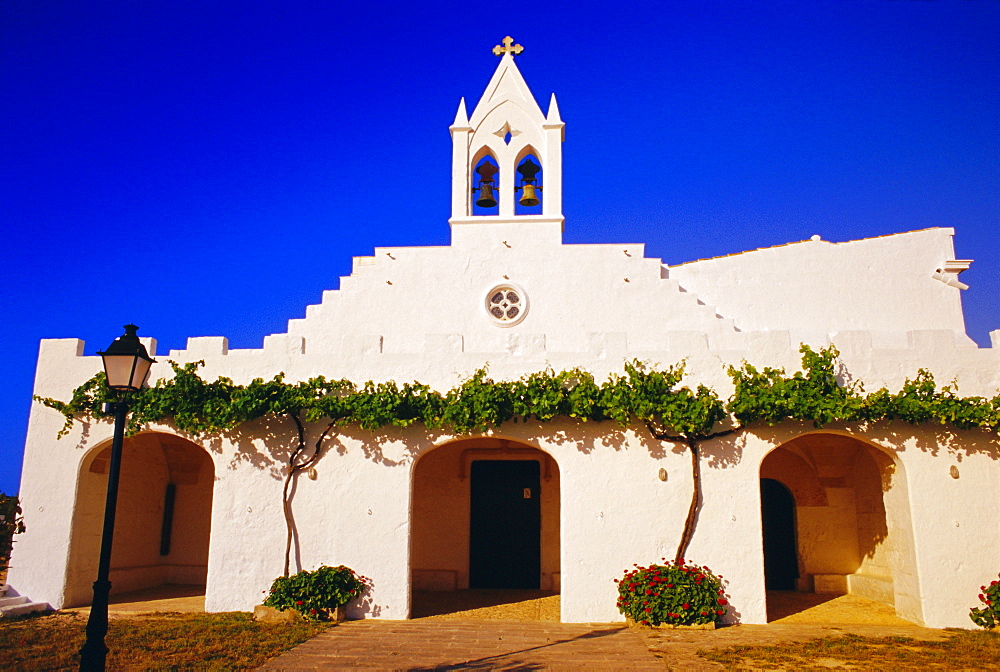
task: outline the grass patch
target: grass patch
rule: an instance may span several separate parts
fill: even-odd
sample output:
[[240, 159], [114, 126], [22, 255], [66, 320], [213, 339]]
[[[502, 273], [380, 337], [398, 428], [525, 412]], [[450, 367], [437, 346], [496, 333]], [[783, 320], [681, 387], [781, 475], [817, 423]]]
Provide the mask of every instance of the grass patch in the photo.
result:
[[[130, 618], [114, 618], [110, 620], [106, 643], [109, 649], [107, 664], [109, 670], [176, 670], [180, 669], [223, 670], [252, 669], [330, 627], [328, 623], [304, 622], [289, 624], [267, 624], [254, 622], [250, 614], [238, 612], [212, 614], [166, 613]], [[79, 663], [78, 653], [85, 640], [86, 616], [56, 613], [42, 616], [0, 620], [0, 645], [5, 669], [30, 670], [58, 670], [75, 669]]]
[[908, 669], [927, 668], [950, 669], [1000, 669], [1000, 633], [981, 631], [949, 630], [947, 639], [942, 641], [926, 641], [903, 637], [863, 637], [852, 634], [769, 646], [734, 646], [721, 649], [702, 649], [697, 652], [702, 658], [725, 665], [727, 669], [828, 669], [832, 667], [867, 669], [886, 669], [897, 667]]

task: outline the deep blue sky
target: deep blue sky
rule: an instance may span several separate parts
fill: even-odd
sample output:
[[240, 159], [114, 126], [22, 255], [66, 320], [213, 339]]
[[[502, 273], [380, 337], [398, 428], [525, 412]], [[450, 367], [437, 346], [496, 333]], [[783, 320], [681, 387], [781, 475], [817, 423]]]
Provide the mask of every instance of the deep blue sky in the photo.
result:
[[957, 257], [977, 260], [961, 279], [972, 287], [963, 296], [971, 336], [984, 346], [1000, 321], [1000, 3], [993, 0], [597, 3], [563, 2], [509, 3], [187, 2], [4, 0], [0, 3], [0, 377], [0, 491], [16, 493], [39, 338], [80, 337], [89, 355], [109, 344], [128, 320], [159, 340], [159, 351], [183, 347], [187, 336], [226, 335], [232, 347], [257, 347], [350, 272], [352, 256], [370, 254], [374, 246], [448, 244], [450, 125], [461, 96], [473, 107], [497, 64], [490, 48], [508, 33], [526, 48], [517, 63], [543, 107], [554, 90], [567, 125], [564, 186], [565, 242], [646, 242], [648, 255], [671, 264], [819, 236], [834, 242], [937, 226], [956, 227]]

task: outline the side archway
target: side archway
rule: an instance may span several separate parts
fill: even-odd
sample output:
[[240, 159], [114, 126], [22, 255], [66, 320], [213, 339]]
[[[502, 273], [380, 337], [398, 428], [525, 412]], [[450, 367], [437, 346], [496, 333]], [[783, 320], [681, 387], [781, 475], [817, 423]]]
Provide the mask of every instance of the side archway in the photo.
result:
[[[110, 574], [113, 595], [168, 584], [202, 586], [206, 584], [215, 470], [213, 461], [204, 448], [179, 436], [157, 432], [148, 432], [124, 439]], [[111, 447], [109, 441], [96, 447], [82, 461], [78, 479], [67, 575], [66, 607], [90, 604], [100, 549]]]
[[479, 438], [455, 441], [431, 450], [420, 457], [413, 469], [411, 496], [411, 585], [413, 590], [452, 591], [473, 588], [523, 588], [558, 591], [560, 584], [560, 495], [558, 466], [552, 457], [538, 448], [505, 439]]
[[[850, 435], [819, 431], [794, 438], [767, 454], [760, 467], [762, 515], [766, 567], [769, 546], [773, 560], [780, 555], [779, 563], [786, 561], [794, 548], [795, 572], [794, 586], [777, 576], [780, 571], [765, 567], [767, 589], [792, 589], [823, 594], [855, 594], [895, 607], [899, 615], [920, 623], [919, 592], [914, 569], [915, 557], [909, 499], [901, 463], [878, 447]], [[790, 527], [778, 532], [781, 505], [776, 503], [775, 485], [787, 491], [794, 516]]]

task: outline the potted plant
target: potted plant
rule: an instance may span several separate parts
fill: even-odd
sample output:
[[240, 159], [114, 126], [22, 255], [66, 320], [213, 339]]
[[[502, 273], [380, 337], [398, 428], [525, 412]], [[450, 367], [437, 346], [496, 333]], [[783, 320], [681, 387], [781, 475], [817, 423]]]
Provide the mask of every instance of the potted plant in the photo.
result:
[[619, 593], [617, 607], [631, 624], [647, 626], [661, 626], [713, 628], [719, 623], [728, 611], [728, 597], [725, 592], [721, 576], [717, 576], [706, 567], [687, 563], [682, 559], [678, 562], [637, 566], [625, 572], [622, 579], [616, 581]]
[[333, 567], [323, 565], [312, 571], [301, 571], [291, 576], [276, 578], [273, 582], [263, 605], [282, 612], [293, 611], [308, 619], [340, 621], [344, 619], [344, 605], [362, 595], [370, 586], [370, 580], [366, 577], [359, 575], [344, 565]]

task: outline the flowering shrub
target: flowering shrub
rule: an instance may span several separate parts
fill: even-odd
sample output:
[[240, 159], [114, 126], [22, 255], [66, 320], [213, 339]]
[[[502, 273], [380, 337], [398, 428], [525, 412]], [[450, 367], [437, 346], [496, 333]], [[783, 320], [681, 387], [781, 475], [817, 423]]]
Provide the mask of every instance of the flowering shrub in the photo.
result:
[[296, 609], [309, 619], [324, 619], [329, 611], [341, 606], [358, 597], [370, 587], [370, 580], [366, 577], [358, 575], [351, 569], [342, 565], [334, 567], [324, 565], [313, 571], [301, 571], [294, 575], [275, 579], [263, 604], [281, 610]]
[[722, 584], [722, 577], [714, 575], [708, 568], [685, 563], [683, 559], [678, 563], [669, 562], [665, 565], [635, 566], [634, 570], [626, 571], [622, 579], [617, 580], [619, 596], [617, 603], [619, 611], [637, 623], [656, 626], [664, 623], [674, 625], [698, 625], [719, 622], [728, 610], [728, 600]]
[[978, 595], [980, 601], [985, 605], [981, 608], [970, 608], [970, 619], [978, 625], [987, 629], [992, 629], [1000, 626], [1000, 581], [994, 580], [987, 586], [981, 586], [982, 593]]

